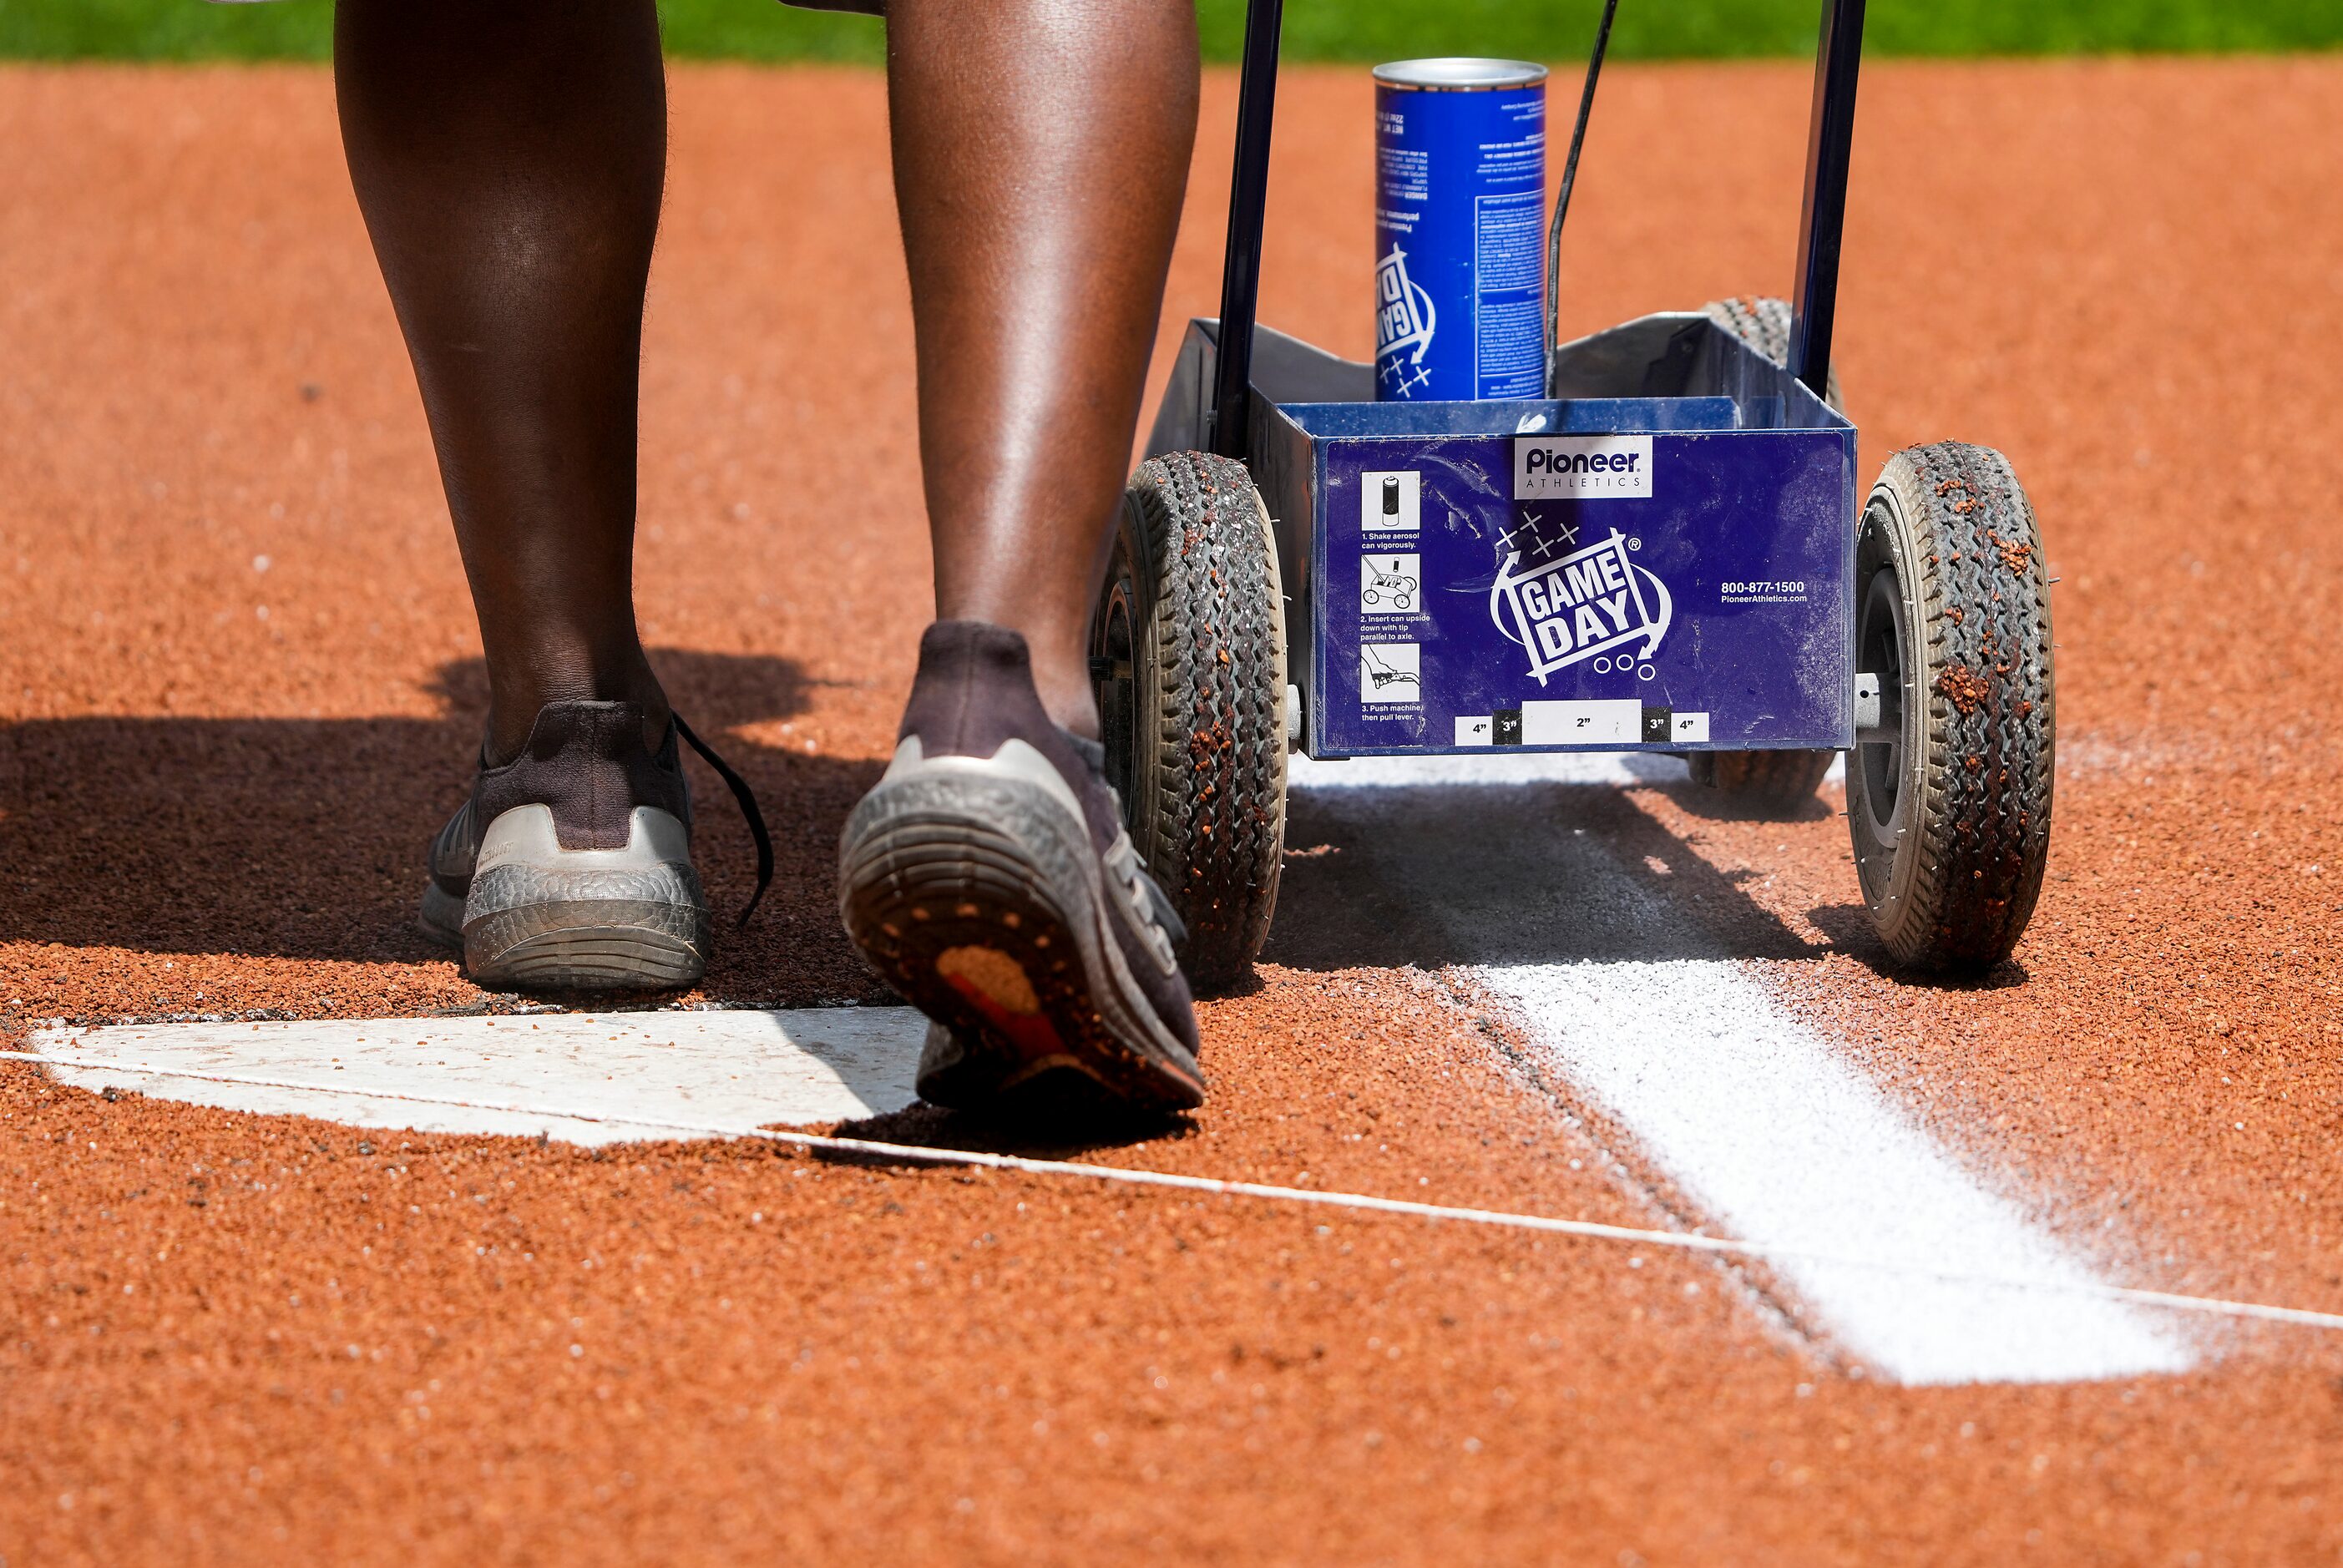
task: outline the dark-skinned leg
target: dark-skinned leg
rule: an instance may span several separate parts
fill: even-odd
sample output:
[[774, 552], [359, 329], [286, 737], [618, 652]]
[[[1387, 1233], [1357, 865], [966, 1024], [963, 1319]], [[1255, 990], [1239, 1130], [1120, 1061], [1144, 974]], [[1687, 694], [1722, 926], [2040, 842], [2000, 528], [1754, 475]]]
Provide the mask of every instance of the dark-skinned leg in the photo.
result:
[[920, 441], [940, 619], [986, 620], [1025, 636], [1042, 702], [1058, 723], [1086, 737], [1099, 733], [1087, 670], [1087, 628], [1123, 485], [1194, 137], [1199, 88], [1192, 0], [890, 0], [889, 49], [893, 157], [917, 334]]
[[659, 216], [666, 156], [664, 82], [653, 0], [338, 0], [334, 61], [340, 116], [352, 178], [417, 373], [483, 637], [492, 700], [487, 745], [491, 761], [514, 756], [544, 703], [577, 698], [638, 701], [655, 740], [668, 710], [639, 642], [631, 599], [639, 357], [646, 278]]
[[922, 458], [940, 618], [926, 635], [894, 761], [850, 819], [841, 844], [841, 904], [849, 931], [876, 969], [933, 1020], [916, 1081], [924, 1099], [953, 1107], [992, 1107], [1038, 1083], [1080, 1074], [1131, 1103], [1162, 1109], [1196, 1105], [1204, 1091], [1192, 1003], [1174, 958], [1176, 924], [1137, 857], [1101, 772], [1085, 635], [1124, 476], [1192, 144], [1198, 87], [1193, 14], [1186, 0], [890, 0], [890, 83], [897, 188], [914, 297]]
[[473, 979], [495, 988], [647, 989], [689, 985], [705, 972], [710, 915], [689, 857], [688, 794], [667, 705], [639, 647], [631, 602], [639, 352], [646, 280], [659, 216], [665, 158], [664, 82], [652, 0], [339, 0], [335, 56], [342, 123], [354, 182], [417, 372], [484, 639], [491, 701], [482, 771], [431, 848], [421, 925], [461, 951]]

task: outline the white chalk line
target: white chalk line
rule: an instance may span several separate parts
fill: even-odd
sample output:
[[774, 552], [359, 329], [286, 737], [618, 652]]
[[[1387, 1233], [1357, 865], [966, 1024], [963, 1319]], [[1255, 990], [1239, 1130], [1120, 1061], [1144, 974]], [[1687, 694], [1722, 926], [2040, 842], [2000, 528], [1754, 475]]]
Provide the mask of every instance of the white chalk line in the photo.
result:
[[[1535, 786], [1611, 782], [1629, 764], [1647, 774], [1658, 759], [1588, 757], [1443, 759], [1434, 776], [1393, 763], [1356, 774], [1345, 764], [1298, 779], [1309, 820], [1353, 855], [1346, 874], [1423, 910], [1427, 940], [1461, 970], [1460, 981], [1506, 1019], [1563, 1111], [1584, 1107], [1624, 1136], [1634, 1151], [1608, 1158], [1641, 1168], [1701, 1216], [1669, 1215], [1658, 1223], [1768, 1238], [1783, 1260], [1757, 1302], [1905, 1385], [2088, 1381], [2185, 1371], [2197, 1355], [2160, 1325], [2099, 1296], [1977, 1289], [1807, 1261], [1814, 1252], [1854, 1251], [1957, 1277], [2109, 1282], [2110, 1273], [2077, 1253], [2022, 1204], [1980, 1179], [1831, 1040], [1778, 1005], [1762, 963], [1745, 962], [1704, 922], [1683, 885], [1655, 879], [1685, 872], [1699, 855], [1688, 846], [1625, 854], [1580, 812], [1585, 797]], [[1450, 791], [1483, 785], [1468, 805]]]
[[[1952, 1271], [2042, 1280], [2106, 1278], [2038, 1226], [2021, 1208], [1978, 1181], [1832, 1045], [1780, 1008], [1760, 980], [1730, 962], [1674, 960], [1483, 968], [1474, 978], [1521, 1020], [1537, 1052], [1633, 1131], [1638, 1144], [1723, 1231], [1765, 1236], [1784, 1246], [1858, 1250]], [[1854, 1273], [1785, 1263], [1785, 1281], [1846, 1346], [1906, 1384], [1997, 1381], [2069, 1381], [2183, 1369], [2193, 1357], [2139, 1317], [2082, 1300], [1944, 1289], [1919, 1290], [1881, 1272]]]
[[[724, 1139], [751, 1137], [820, 1151], [857, 1154], [907, 1163], [972, 1167], [1445, 1221], [1761, 1260], [1817, 1262], [1947, 1282], [2119, 1302], [2186, 1312], [2343, 1332], [2343, 1313], [2119, 1286], [2091, 1281], [2033, 1279], [1930, 1269], [1923, 1265], [1748, 1241], [1543, 1216], [1135, 1169], [764, 1129], [747, 1130], [684, 1121], [373, 1090], [373, 1097], [512, 1114], [643, 1127]], [[0, 1050], [0, 1059], [44, 1065], [198, 1080], [231, 1085], [340, 1095], [347, 1091], [337, 1085], [195, 1070], [188, 1068], [118, 1060], [90, 1062], [20, 1050]]]

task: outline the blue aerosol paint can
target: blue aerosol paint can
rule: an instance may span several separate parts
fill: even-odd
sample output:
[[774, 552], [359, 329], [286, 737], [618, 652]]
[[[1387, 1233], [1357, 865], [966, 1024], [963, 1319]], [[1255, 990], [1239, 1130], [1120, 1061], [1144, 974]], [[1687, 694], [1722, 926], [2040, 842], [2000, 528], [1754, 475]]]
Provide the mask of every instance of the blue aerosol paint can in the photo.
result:
[[1383, 400], [1452, 400], [1539, 397], [1544, 391], [1545, 66], [1524, 62], [1452, 57], [1400, 62], [1376, 67], [1377, 210], [1376, 215], [1377, 387]]

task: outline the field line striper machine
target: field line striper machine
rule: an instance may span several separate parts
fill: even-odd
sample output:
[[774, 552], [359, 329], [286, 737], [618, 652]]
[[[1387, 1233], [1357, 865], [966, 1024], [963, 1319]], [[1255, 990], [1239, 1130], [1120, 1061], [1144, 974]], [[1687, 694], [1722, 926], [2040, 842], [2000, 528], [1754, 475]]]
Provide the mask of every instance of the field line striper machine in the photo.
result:
[[[2032, 505], [2000, 453], [1953, 441], [1904, 449], [1858, 493], [1855, 427], [1842, 413], [1829, 367], [1860, 48], [1863, 0], [1824, 0], [1793, 300], [1745, 297], [1556, 343], [1551, 305], [1563, 224], [1616, 1], [1602, 15], [1551, 226], [1544, 226], [1543, 68], [1509, 62], [1423, 60], [1378, 69], [1378, 364], [1350, 362], [1255, 324], [1282, 0], [1250, 0], [1221, 317], [1191, 323], [1124, 507], [1091, 632], [1091, 662], [1114, 782], [1135, 841], [1186, 922], [1188, 970], [1205, 988], [1241, 979], [1267, 938], [1283, 853], [1288, 749], [1317, 759], [1456, 755], [1492, 748], [1680, 754], [1721, 809], [1761, 816], [1804, 809], [1841, 753], [1857, 876], [1879, 940], [1901, 967], [1976, 973], [2006, 958], [2032, 913], [2047, 857], [2055, 732], [2048, 586]], [[1463, 113], [1499, 128], [1459, 131], [1475, 186], [1443, 206], [1441, 153], [1410, 144]]]

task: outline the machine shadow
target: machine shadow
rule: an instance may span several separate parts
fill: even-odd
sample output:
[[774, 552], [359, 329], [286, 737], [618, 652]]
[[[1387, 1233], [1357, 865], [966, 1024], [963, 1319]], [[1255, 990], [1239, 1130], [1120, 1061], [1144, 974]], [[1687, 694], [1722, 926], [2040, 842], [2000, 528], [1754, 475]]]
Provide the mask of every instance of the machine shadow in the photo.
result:
[[1289, 806], [1287, 853], [1278, 913], [1263, 961], [1308, 970], [1633, 961], [1715, 958], [1798, 959], [1825, 950], [1794, 932], [1610, 784], [1529, 783], [1314, 789], [1295, 793]]
[[[486, 678], [478, 659], [442, 667], [429, 687], [447, 705], [440, 717], [339, 719], [99, 718], [27, 721], [0, 728], [0, 934], [14, 941], [165, 952], [392, 963], [448, 960], [414, 925], [427, 842], [465, 793], [486, 708]], [[794, 754], [727, 732], [804, 712], [809, 682], [788, 658], [659, 648], [651, 656], [674, 701], [756, 789], [774, 837], [777, 868], [771, 893], [745, 933], [730, 927], [754, 886], [754, 848], [721, 780], [693, 758], [696, 858], [719, 917], [719, 947], [702, 990], [728, 1000], [780, 1003], [883, 997], [838, 930], [833, 888], [836, 832], [882, 764]]]
[[1950, 992], [1989, 991], [2023, 986], [2031, 979], [2030, 973], [2017, 958], [2006, 958], [1980, 974], [1934, 973], [1899, 966], [1877, 936], [1866, 909], [1859, 903], [1816, 907], [1807, 911], [1807, 919], [1830, 940], [1832, 950], [1847, 955], [1876, 975], [1901, 987]]

